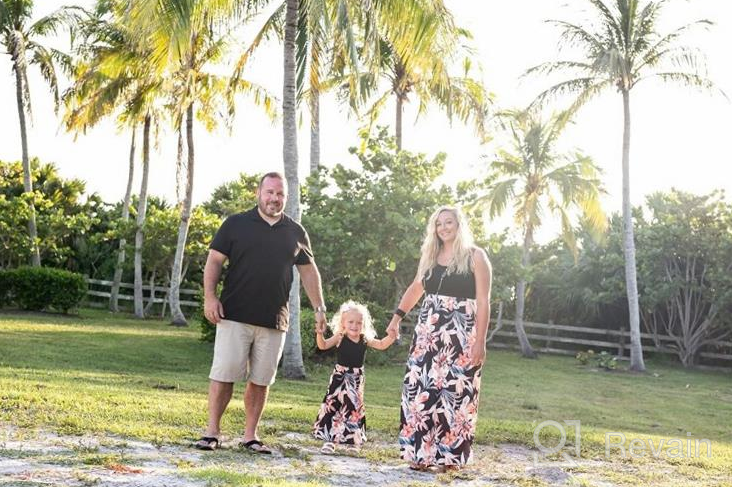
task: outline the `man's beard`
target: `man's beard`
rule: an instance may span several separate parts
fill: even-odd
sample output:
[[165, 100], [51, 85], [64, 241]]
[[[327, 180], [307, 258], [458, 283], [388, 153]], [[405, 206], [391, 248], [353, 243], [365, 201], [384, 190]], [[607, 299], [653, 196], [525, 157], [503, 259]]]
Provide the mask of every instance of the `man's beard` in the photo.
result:
[[281, 215], [283, 211], [284, 205], [278, 205], [275, 203], [267, 204], [260, 201], [258, 205], [261, 212], [270, 217], [276, 217]]

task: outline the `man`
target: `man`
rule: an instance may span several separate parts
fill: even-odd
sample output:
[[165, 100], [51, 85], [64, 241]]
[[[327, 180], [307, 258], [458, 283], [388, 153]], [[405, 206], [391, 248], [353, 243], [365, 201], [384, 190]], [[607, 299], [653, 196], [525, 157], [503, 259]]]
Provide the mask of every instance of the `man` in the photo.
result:
[[[267, 399], [269, 386], [274, 383], [278, 363], [283, 350], [289, 317], [288, 300], [293, 278], [292, 266], [297, 265], [305, 291], [316, 312], [316, 321], [320, 329], [326, 322], [320, 275], [313, 259], [308, 235], [302, 226], [283, 213], [287, 196], [286, 182], [281, 174], [273, 172], [262, 176], [256, 193], [257, 206], [249, 211], [230, 216], [218, 230], [212, 242], [204, 271], [204, 313], [207, 319], [217, 327], [208, 399], [209, 422], [204, 435], [196, 444], [198, 449], [213, 450], [220, 445], [220, 420], [231, 398], [235, 382], [247, 381], [244, 397], [246, 420], [242, 446], [259, 453], [272, 453], [258, 438], [257, 427]], [[220, 301], [216, 294], [216, 288], [221, 276], [222, 266], [227, 259], [229, 264]]]

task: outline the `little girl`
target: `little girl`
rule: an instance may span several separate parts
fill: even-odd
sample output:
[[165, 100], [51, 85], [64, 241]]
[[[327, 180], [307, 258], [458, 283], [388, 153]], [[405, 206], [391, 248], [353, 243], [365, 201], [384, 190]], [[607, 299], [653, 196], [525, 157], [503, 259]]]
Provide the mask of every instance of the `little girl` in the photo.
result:
[[376, 339], [371, 317], [366, 306], [352, 301], [346, 301], [333, 317], [330, 326], [334, 336], [327, 339], [323, 337], [325, 325], [316, 330], [316, 341], [319, 349], [324, 350], [337, 346], [337, 361], [330, 379], [329, 387], [319, 411], [313, 430], [315, 437], [324, 441], [321, 451], [327, 454], [335, 452], [335, 444], [346, 444], [351, 451], [358, 451], [362, 443], [366, 441], [365, 428], [365, 410], [363, 402], [364, 386], [364, 373], [363, 364], [367, 346], [380, 350], [386, 350], [397, 338], [391, 334], [380, 340]]

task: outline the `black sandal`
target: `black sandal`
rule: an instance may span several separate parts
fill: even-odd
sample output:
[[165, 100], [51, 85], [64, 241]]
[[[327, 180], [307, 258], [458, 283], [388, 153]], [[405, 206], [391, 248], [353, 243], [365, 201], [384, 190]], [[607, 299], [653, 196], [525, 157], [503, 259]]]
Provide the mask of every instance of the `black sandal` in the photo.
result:
[[220, 446], [220, 442], [218, 438], [214, 437], [203, 436], [194, 444], [195, 448], [202, 450], [208, 451], [212, 451], [216, 449]]
[[252, 452], [260, 454], [272, 454], [272, 452], [269, 448], [265, 447], [263, 443], [259, 440], [251, 440], [247, 442], [243, 442], [238, 445]]

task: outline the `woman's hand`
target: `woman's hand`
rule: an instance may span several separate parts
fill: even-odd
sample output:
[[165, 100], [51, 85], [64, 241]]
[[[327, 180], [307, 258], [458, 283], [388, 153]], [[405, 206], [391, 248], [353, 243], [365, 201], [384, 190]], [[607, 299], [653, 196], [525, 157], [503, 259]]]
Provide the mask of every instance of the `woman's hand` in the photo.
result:
[[481, 340], [476, 340], [474, 344], [472, 345], [470, 354], [472, 367], [478, 367], [482, 365], [485, 359], [486, 353], [486, 348], [485, 339]]
[[387, 327], [386, 332], [397, 340], [400, 336], [399, 329], [399, 325], [400, 321], [399, 317], [395, 315], [392, 319]]

